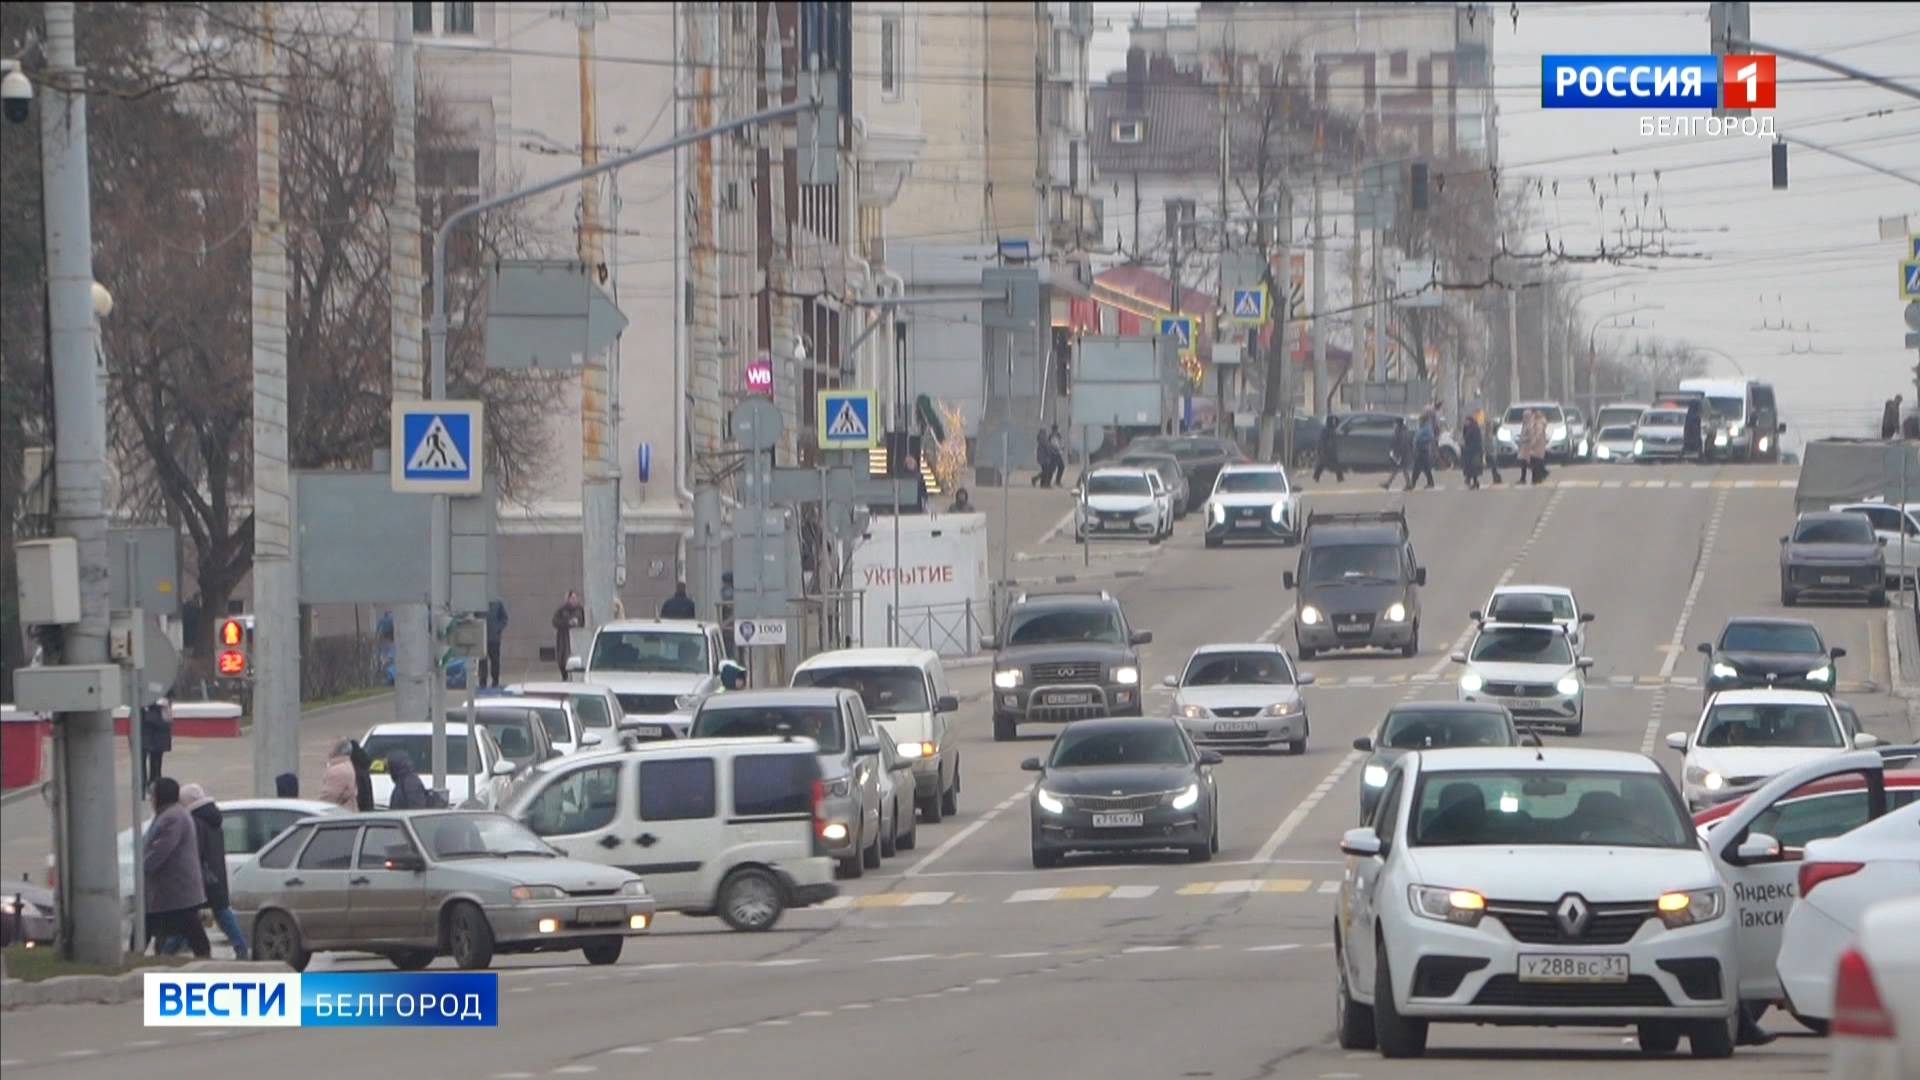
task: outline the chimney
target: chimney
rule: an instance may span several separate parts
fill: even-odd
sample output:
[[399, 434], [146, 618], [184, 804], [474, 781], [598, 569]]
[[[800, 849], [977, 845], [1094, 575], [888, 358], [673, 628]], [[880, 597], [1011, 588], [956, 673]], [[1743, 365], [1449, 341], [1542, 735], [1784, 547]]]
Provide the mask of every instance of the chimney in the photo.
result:
[[1127, 51], [1126, 60], [1126, 110], [1133, 115], [1143, 112], [1147, 77], [1146, 72], [1147, 66], [1144, 50], [1137, 46], [1130, 46]]

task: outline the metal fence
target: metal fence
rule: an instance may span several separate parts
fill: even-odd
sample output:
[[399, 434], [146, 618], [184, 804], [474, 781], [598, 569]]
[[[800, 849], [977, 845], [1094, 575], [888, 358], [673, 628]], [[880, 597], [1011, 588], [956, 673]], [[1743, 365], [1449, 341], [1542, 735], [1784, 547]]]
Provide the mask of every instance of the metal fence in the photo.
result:
[[929, 648], [943, 656], [970, 656], [978, 651], [980, 638], [987, 634], [989, 611], [970, 599], [954, 603], [895, 607], [888, 605], [889, 644]]

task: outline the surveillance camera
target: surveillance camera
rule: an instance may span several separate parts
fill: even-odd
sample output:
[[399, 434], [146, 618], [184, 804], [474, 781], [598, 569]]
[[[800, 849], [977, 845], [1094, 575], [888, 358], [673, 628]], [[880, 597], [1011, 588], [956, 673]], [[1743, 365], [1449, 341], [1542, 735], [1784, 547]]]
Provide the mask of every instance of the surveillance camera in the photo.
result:
[[0, 80], [0, 97], [4, 102], [4, 115], [8, 121], [16, 124], [25, 122], [29, 119], [34, 87], [25, 74], [15, 65]]

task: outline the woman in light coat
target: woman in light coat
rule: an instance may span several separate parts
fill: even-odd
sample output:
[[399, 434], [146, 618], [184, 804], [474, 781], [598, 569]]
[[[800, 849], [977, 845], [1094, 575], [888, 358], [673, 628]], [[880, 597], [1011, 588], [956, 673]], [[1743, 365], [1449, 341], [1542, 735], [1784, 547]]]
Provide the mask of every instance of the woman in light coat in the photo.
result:
[[1543, 414], [1536, 410], [1529, 410], [1523, 425], [1522, 438], [1526, 460], [1527, 482], [1537, 485], [1544, 479], [1545, 473], [1544, 465], [1547, 447], [1547, 426]]
[[349, 739], [341, 739], [334, 747], [327, 763], [319, 793], [320, 800], [339, 806], [350, 812], [358, 810], [356, 776], [352, 759], [353, 741]]

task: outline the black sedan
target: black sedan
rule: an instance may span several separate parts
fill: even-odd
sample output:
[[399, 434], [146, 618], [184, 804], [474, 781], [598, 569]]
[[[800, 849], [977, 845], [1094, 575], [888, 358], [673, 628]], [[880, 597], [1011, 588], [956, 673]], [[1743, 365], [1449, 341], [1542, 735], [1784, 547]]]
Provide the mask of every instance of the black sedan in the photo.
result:
[[1225, 464], [1248, 461], [1247, 456], [1234, 440], [1212, 436], [1187, 434], [1171, 436], [1150, 436], [1134, 440], [1127, 448], [1127, 453], [1169, 453], [1177, 459], [1186, 476], [1189, 490], [1187, 510], [1197, 509], [1212, 490], [1216, 476]]
[[1869, 519], [1849, 512], [1807, 512], [1798, 517], [1792, 534], [1781, 537], [1780, 586], [1782, 606], [1793, 606], [1804, 596], [1860, 598], [1875, 606], [1886, 606], [1887, 597], [1884, 543], [1875, 534]]
[[1041, 774], [1030, 797], [1033, 866], [1054, 867], [1070, 852], [1182, 850], [1195, 862], [1208, 861], [1219, 849], [1218, 793], [1211, 767], [1224, 760], [1218, 753], [1198, 749], [1178, 723], [1168, 718], [1115, 718], [1078, 721], [1061, 731], [1046, 758], [1027, 758], [1021, 768]]
[[1373, 736], [1358, 736], [1353, 742], [1354, 749], [1370, 754], [1361, 771], [1360, 821], [1369, 820], [1389, 777], [1392, 764], [1409, 751], [1467, 747], [1508, 747], [1522, 745], [1522, 736], [1510, 712], [1502, 705], [1480, 702], [1425, 701], [1400, 704], [1390, 709]]
[[1716, 643], [1702, 642], [1697, 649], [1707, 657], [1702, 683], [1706, 697], [1723, 690], [1750, 688], [1807, 689], [1832, 693], [1837, 685], [1837, 661], [1846, 655], [1845, 648], [1827, 646], [1814, 624], [1803, 620], [1740, 617], [1728, 621]]

